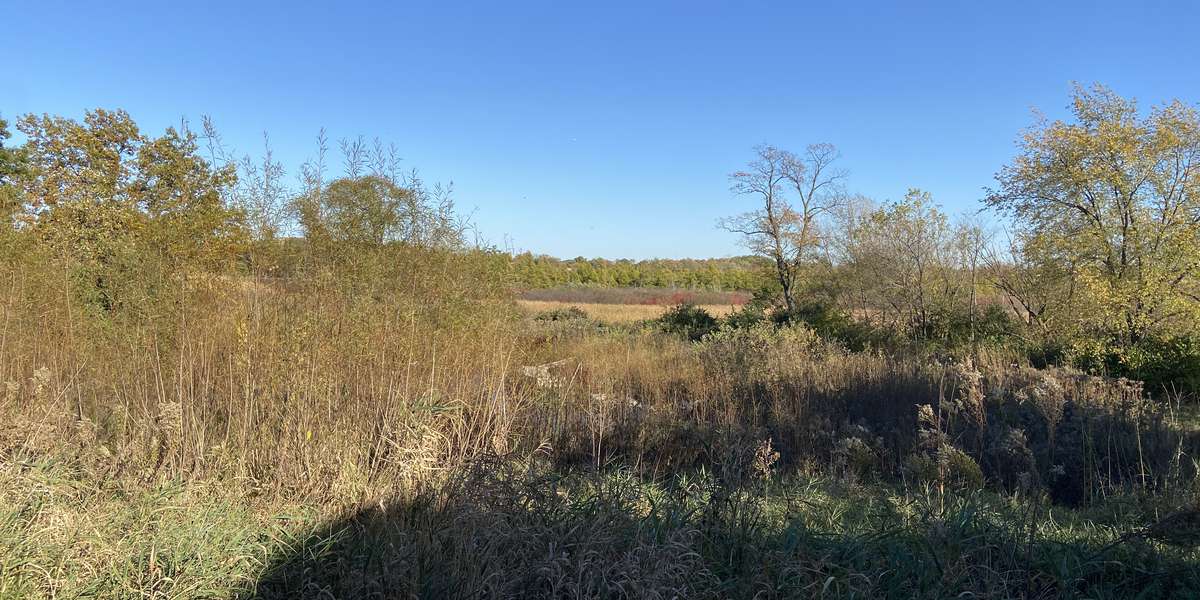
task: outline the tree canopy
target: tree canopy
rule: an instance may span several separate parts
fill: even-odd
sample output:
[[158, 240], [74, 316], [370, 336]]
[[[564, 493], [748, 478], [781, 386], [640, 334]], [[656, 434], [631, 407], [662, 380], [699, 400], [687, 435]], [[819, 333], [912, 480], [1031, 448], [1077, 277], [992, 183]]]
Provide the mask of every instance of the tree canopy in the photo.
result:
[[224, 198], [237, 179], [233, 167], [215, 168], [199, 155], [196, 135], [185, 128], [168, 128], [163, 135], [153, 139], [144, 135], [126, 112], [102, 110], [88, 111], [82, 122], [50, 115], [27, 115], [18, 122], [18, 129], [26, 136], [24, 168], [16, 179], [22, 203], [14, 209], [16, 220], [63, 252], [84, 263], [107, 263], [136, 245], [153, 251], [176, 266], [231, 259], [241, 232], [240, 214], [226, 205]]
[[1070, 310], [1086, 329], [1114, 332], [1130, 343], [1183, 318], [1191, 322], [1200, 314], [1200, 290], [1196, 276], [1200, 260], [1200, 125], [1195, 109], [1177, 101], [1153, 108], [1148, 114], [1140, 113], [1135, 102], [1121, 97], [1107, 88], [1098, 85], [1091, 89], [1076, 88], [1071, 106], [1073, 121], [1039, 122], [1022, 137], [1019, 155], [997, 175], [998, 187], [987, 196], [986, 204], [1012, 216], [1018, 228], [1020, 258], [1035, 265], [1029, 274], [1046, 278], [1045, 286], [1062, 286], [1055, 282], [1066, 278], [1072, 291]]

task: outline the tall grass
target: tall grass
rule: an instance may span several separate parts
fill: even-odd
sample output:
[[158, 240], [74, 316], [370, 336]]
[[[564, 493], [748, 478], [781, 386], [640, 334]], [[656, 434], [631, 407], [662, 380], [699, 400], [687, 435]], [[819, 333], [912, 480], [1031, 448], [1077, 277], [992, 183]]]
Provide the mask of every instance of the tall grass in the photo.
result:
[[[1195, 515], [1197, 436], [1168, 405], [1148, 402], [1137, 383], [1011, 365], [997, 357], [969, 362], [850, 352], [802, 327], [758, 326], [717, 331], [696, 342], [647, 328], [598, 326], [587, 318], [523, 318], [486, 254], [407, 250], [357, 260], [352, 274], [314, 267], [282, 279], [191, 274], [161, 278], [136, 312], [104, 309], [82, 302], [58, 263], [32, 249], [0, 268], [0, 421], [0, 457], [10, 492], [0, 513], [0, 579], [17, 595], [55, 595], [59, 589], [112, 597], [118, 588], [162, 595], [293, 597], [374, 593], [396, 596], [685, 597], [807, 596], [932, 597], [963, 593], [986, 597], [1118, 596], [1143, 587], [1164, 593], [1200, 587], [1186, 567], [1198, 558], [1186, 541], [1177, 549], [1140, 530], [1169, 515]], [[271, 520], [299, 503], [320, 514], [283, 526]], [[229, 553], [228, 564], [188, 553], [187, 537], [204, 540], [206, 552]], [[1125, 503], [1138, 498], [1140, 510], [1088, 521], [1084, 516]], [[80, 521], [89, 511], [108, 522], [90, 532]]]
[[[178, 280], [167, 307], [157, 315], [96, 314], [73, 300], [69, 289], [37, 261], [18, 263], [5, 270], [3, 354], [0, 377], [7, 385], [4, 415], [19, 426], [6, 431], [5, 450], [36, 453], [72, 446], [106, 470], [148, 478], [230, 478], [252, 489], [279, 494], [307, 494], [318, 500], [349, 500], [380, 493], [423, 472], [443, 470], [502, 441], [521, 398], [510, 395], [506, 383], [516, 350], [510, 322], [502, 316], [512, 307], [495, 299], [463, 258], [451, 256], [415, 275], [412, 262], [397, 270], [412, 277], [413, 285], [389, 286], [364, 293], [321, 278], [279, 282], [230, 277], [201, 276]], [[460, 274], [444, 278], [428, 271], [443, 268]], [[435, 303], [427, 299], [443, 294], [454, 299]]]
[[[316, 500], [362, 500], [484, 455], [547, 449], [566, 463], [601, 465], [616, 460], [654, 473], [732, 462], [731, 456], [768, 440], [790, 469], [826, 469], [845, 464], [847, 448], [856, 447], [859, 475], [892, 479], [924, 476], [920, 461], [943, 455], [942, 445], [962, 452], [993, 485], [1049, 489], [1061, 500], [1078, 504], [1118, 490], [1175, 488], [1194, 476], [1195, 437], [1179, 428], [1163, 404], [1147, 402], [1137, 384], [1062, 371], [933, 361], [845, 351], [801, 327], [725, 329], [696, 343], [649, 331], [579, 329], [567, 335], [544, 335], [542, 329], [563, 324], [517, 320], [506, 297], [465, 287], [480, 281], [459, 258], [460, 276], [420, 279], [428, 288], [384, 286], [368, 292], [346, 290], [319, 277], [284, 282], [213, 276], [182, 279], [167, 311], [149, 317], [95, 316], [77, 304], [54, 274], [29, 261], [7, 269], [1, 376], [6, 383], [5, 413], [15, 424], [5, 444], [36, 453], [69, 441], [111, 469], [151, 478], [229, 477], [277, 494], [313, 494]], [[524, 377], [520, 367], [554, 361], [556, 373], [540, 378]]]
[[1186, 597], [1200, 589], [1193, 553], [1175, 549], [1160, 550], [1143, 544], [1112, 545], [1104, 528], [1145, 519], [1133, 504], [1103, 516], [1052, 509], [1040, 516], [1053, 525], [1031, 523], [1029, 508], [986, 494], [941, 496], [929, 491], [900, 494], [886, 487], [847, 487], [827, 480], [802, 478], [775, 479], [735, 489], [704, 475], [647, 482], [620, 471], [603, 478], [542, 472], [535, 467], [512, 468], [510, 463], [485, 463], [455, 479], [438, 495], [365, 510], [315, 530], [298, 542], [298, 549], [274, 565], [254, 590], [262, 598], [374, 597], [537, 598], [1063, 598]]
[[976, 469], [995, 489], [1048, 491], [1063, 502], [1078, 504], [1122, 492], [1187, 488], [1193, 482], [1199, 439], [1186, 431], [1169, 406], [1147, 401], [1137, 383], [1099, 378], [1064, 370], [1038, 370], [1006, 364], [979, 365], [847, 352], [800, 327], [779, 329], [764, 324], [753, 328], [721, 331], [693, 345], [667, 335], [582, 334], [543, 338], [543, 360], [568, 358], [573, 368], [561, 375], [558, 385], [541, 389], [542, 404], [556, 407], [541, 421], [556, 424], [552, 432], [558, 453], [601, 464], [615, 459], [654, 472], [745, 462], [758, 444], [768, 442], [781, 454], [781, 465], [816, 474], [849, 469], [860, 478], [913, 481], [946, 478], [945, 468], [921, 469], [922, 460], [936, 460], [950, 449], [962, 453], [961, 467]]

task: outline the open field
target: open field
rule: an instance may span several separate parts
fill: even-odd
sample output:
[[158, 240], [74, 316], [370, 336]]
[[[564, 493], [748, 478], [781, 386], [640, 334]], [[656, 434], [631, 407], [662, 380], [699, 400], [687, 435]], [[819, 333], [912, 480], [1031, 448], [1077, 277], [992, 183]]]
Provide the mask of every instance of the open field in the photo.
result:
[[485, 246], [444, 187], [401, 172], [398, 155], [364, 139], [337, 143], [345, 159], [305, 163], [299, 189], [281, 184], [282, 166], [229, 159], [205, 119], [205, 141], [184, 129], [149, 137], [122, 111], [89, 111], [83, 121], [43, 114], [20, 117], [21, 146], [0, 150], [0, 599], [458, 599], [633, 600], [841, 598], [1022, 600], [1200, 598], [1200, 220], [1200, 113], [1174, 105], [1137, 119], [1134, 105], [1100, 89], [1074, 97], [1076, 127], [1057, 120], [1023, 134], [1023, 148], [986, 199], [1025, 223], [1012, 251], [992, 257], [982, 226], [944, 214], [929, 194], [913, 188], [900, 203], [844, 197], [836, 147], [817, 143], [798, 153], [760, 145], [730, 190], [762, 206], [721, 221], [764, 257], [753, 261], [556, 261]]
[[[389, 302], [361, 322], [321, 319], [339, 298], [281, 289], [267, 295], [241, 289], [209, 299], [204, 318], [167, 332], [186, 342], [158, 355], [127, 343], [105, 346], [104, 332], [89, 332], [91, 348], [71, 342], [64, 305], [9, 302], [11, 330], [31, 332], [9, 340], [0, 436], [0, 599], [13, 598], [714, 598], [1053, 598], [1196, 597], [1200, 592], [1200, 514], [1195, 506], [1197, 434], [1170, 411], [1143, 400], [1139, 386], [1057, 370], [1013, 369], [1003, 364], [951, 365], [840, 350], [801, 328], [729, 330], [694, 343], [652, 330], [612, 331], [581, 319], [575, 328], [560, 322], [471, 322], [441, 331], [397, 319]], [[522, 365], [551, 363], [542, 377]]]
[[[653, 319], [658, 317], [672, 307], [668, 305], [646, 304], [619, 304], [526, 300], [522, 299], [517, 301], [520, 306], [528, 312], [535, 313], [578, 307], [588, 314], [592, 318], [600, 321], [612, 323], [622, 323]], [[728, 314], [738, 307], [731, 305], [698, 305], [711, 314], [720, 317]]]
[[523, 290], [519, 295], [522, 300], [569, 303], [674, 306], [684, 303], [714, 306], [742, 305], [750, 300], [751, 294], [740, 291], [721, 291], [668, 288], [573, 286], [562, 286], [551, 288]]

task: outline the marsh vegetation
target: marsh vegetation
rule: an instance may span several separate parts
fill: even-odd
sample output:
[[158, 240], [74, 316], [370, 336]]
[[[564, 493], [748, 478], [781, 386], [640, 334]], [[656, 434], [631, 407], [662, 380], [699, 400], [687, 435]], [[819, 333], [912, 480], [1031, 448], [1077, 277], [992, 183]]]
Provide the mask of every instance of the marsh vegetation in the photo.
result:
[[1011, 215], [1012, 235], [1001, 240], [980, 223], [952, 219], [920, 190], [890, 204], [847, 195], [832, 146], [817, 145], [798, 155], [767, 147], [732, 182], [752, 210], [727, 222], [758, 255], [734, 273], [712, 263], [672, 265], [669, 285], [698, 295], [742, 293], [725, 315], [686, 303], [622, 323], [568, 306], [521, 307], [518, 292], [570, 283], [652, 285], [630, 265], [608, 265], [627, 280], [572, 282], [561, 269], [473, 244], [448, 190], [400, 168], [393, 149], [361, 140], [346, 140], [335, 160], [322, 141], [293, 189], [271, 157], [235, 159], [211, 126], [147, 135], [124, 112], [97, 110], [80, 120], [30, 115], [16, 122], [24, 141], [0, 147], [0, 311], [0, 598], [127, 597], [946, 598], [1190, 597], [1200, 595], [1200, 432], [1195, 411], [1200, 355], [1194, 340], [1200, 211], [1200, 119], [1179, 102], [1142, 114], [1132, 103], [1102, 88], [1076, 93], [1074, 120], [1035, 126], [986, 203]]

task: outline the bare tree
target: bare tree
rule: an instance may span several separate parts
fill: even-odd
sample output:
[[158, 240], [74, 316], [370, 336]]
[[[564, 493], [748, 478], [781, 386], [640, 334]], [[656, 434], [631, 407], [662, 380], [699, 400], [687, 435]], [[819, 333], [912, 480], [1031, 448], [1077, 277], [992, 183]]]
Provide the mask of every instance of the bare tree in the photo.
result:
[[1017, 232], [1017, 237], [1009, 237], [1006, 247], [988, 249], [983, 258], [992, 274], [994, 283], [1014, 312], [1040, 335], [1045, 336], [1069, 328], [1069, 323], [1082, 305], [1077, 288], [1078, 267], [1073, 258], [1057, 251], [1038, 236], [1025, 232]]
[[795, 207], [799, 220], [796, 244], [804, 259], [813, 260], [812, 253], [820, 249], [823, 243], [820, 221], [828, 216], [847, 200], [841, 185], [847, 174], [845, 170], [835, 169], [832, 165], [840, 155], [832, 144], [810, 144], [801, 158], [784, 152], [784, 175], [796, 196]]
[[720, 220], [720, 227], [743, 236], [748, 249], [772, 260], [786, 307], [790, 312], [796, 308], [796, 290], [803, 268], [818, 258], [817, 251], [821, 246], [821, 220], [832, 212], [844, 199], [841, 184], [847, 173], [832, 166], [840, 155], [831, 144], [815, 144], [807, 147], [802, 156], [767, 145], [756, 147], [756, 159], [749, 163], [746, 170], [731, 174], [731, 190], [737, 194], [754, 196], [760, 205], [757, 209]]
[[964, 217], [957, 226], [955, 236], [959, 256], [958, 261], [962, 269], [966, 270], [968, 276], [969, 306], [968, 318], [969, 324], [969, 342], [973, 353], [977, 348], [976, 342], [979, 311], [979, 300], [978, 293], [981, 271], [986, 265], [986, 258], [991, 246], [991, 232], [985, 229], [985, 225], [972, 217]]

